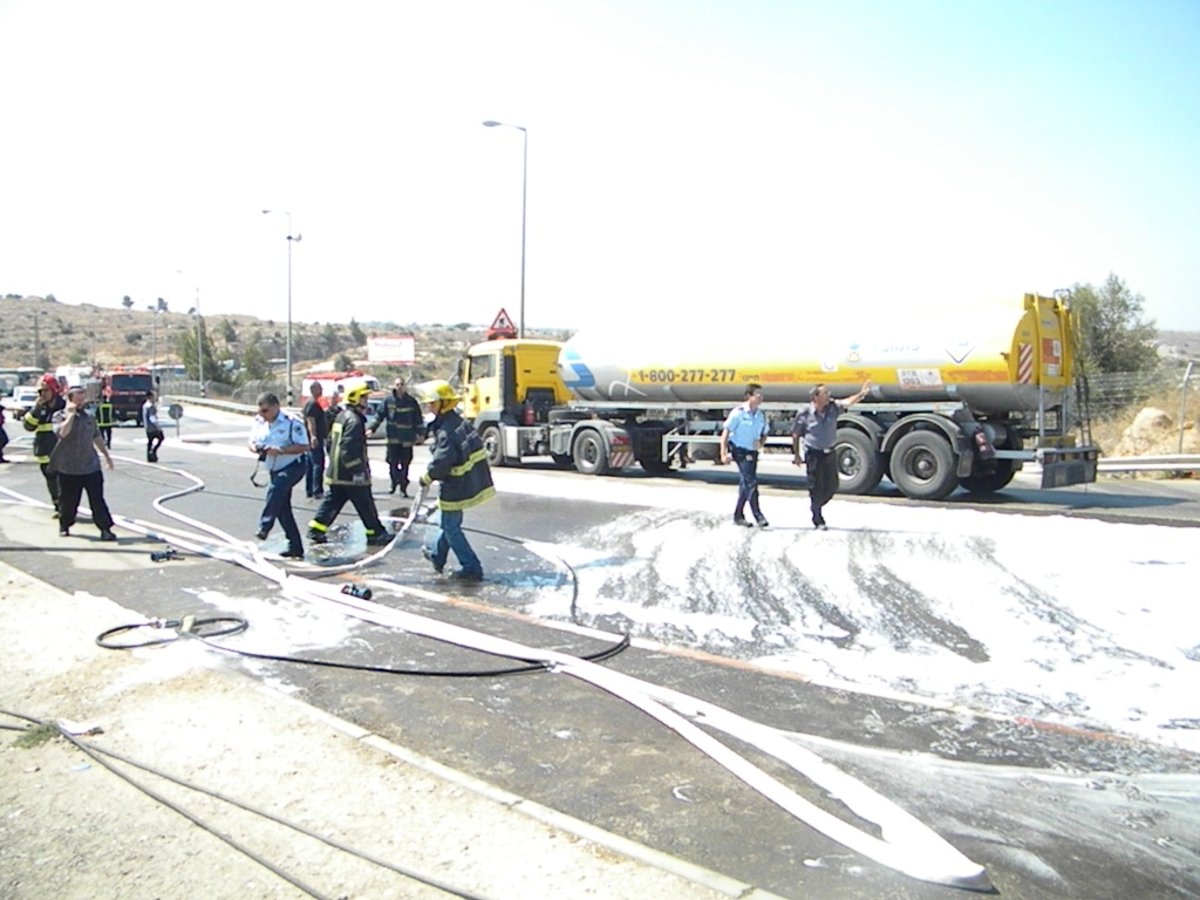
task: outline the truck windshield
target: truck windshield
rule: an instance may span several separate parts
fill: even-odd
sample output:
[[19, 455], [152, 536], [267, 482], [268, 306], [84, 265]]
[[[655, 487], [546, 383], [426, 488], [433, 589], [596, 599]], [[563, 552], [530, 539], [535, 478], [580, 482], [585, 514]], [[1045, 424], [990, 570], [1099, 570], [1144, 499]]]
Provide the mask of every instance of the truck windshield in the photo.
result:
[[153, 389], [152, 380], [150, 374], [115, 374], [111, 376], [111, 386], [113, 391], [144, 393]]

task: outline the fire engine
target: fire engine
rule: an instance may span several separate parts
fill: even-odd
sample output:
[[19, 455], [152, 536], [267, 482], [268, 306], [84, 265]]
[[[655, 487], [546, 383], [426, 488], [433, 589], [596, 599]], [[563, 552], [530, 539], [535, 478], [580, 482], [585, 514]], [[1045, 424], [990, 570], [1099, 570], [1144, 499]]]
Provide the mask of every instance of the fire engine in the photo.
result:
[[380, 390], [380, 383], [375, 376], [366, 374], [359, 370], [350, 370], [342, 372], [327, 372], [311, 371], [302, 381], [302, 394], [305, 398], [310, 394], [312, 385], [319, 382], [322, 386], [323, 390], [319, 403], [322, 408], [328, 408], [331, 398], [338, 392], [339, 388], [344, 392], [352, 385], [365, 383], [373, 393]]
[[154, 382], [150, 370], [144, 367], [131, 367], [115, 366], [100, 373], [102, 392], [108, 396], [112, 404], [114, 420], [119, 422], [133, 419], [140, 427], [141, 423], [141, 409], [148, 391], [154, 390]]

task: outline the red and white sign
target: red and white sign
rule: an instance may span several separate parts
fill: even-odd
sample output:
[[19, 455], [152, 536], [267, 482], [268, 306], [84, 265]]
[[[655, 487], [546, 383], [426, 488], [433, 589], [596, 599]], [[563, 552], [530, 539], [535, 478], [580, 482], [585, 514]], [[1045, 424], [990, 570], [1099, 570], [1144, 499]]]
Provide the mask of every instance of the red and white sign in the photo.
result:
[[1032, 382], [1033, 368], [1033, 345], [1028, 343], [1020, 343], [1018, 350], [1018, 361], [1017, 382], [1027, 384]]
[[1058, 377], [1061, 371], [1062, 344], [1058, 338], [1042, 338], [1042, 361], [1045, 375], [1051, 377]]
[[487, 336], [489, 340], [500, 338], [517, 338], [518, 332], [509, 315], [505, 309], [501, 308], [487, 332]]
[[385, 336], [369, 337], [367, 341], [367, 361], [374, 364], [395, 365], [413, 365], [415, 361], [415, 338], [411, 335], [405, 336]]

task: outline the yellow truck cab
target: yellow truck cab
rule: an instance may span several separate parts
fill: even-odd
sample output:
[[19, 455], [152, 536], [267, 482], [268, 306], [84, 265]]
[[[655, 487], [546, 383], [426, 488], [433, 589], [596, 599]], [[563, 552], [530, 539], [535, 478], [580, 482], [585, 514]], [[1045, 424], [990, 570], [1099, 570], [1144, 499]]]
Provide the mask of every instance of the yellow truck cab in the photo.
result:
[[549, 409], [565, 404], [570, 400], [570, 395], [559, 374], [558, 363], [561, 343], [545, 340], [493, 340], [471, 347], [461, 364], [460, 379], [463, 389], [464, 416], [476, 422], [492, 413], [512, 424], [531, 424], [539, 419], [544, 422]]

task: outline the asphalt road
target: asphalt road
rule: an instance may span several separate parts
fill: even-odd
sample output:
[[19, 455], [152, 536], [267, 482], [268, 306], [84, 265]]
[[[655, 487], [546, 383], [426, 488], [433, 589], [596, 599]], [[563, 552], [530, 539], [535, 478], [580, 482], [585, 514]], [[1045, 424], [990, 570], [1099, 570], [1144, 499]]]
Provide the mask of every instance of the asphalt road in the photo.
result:
[[[999, 892], [1008, 898], [1200, 896], [1200, 758], [1153, 745], [826, 688], [680, 647], [634, 647], [605, 664], [612, 669], [704, 699], [775, 728], [903, 806], [986, 870]], [[547, 673], [467, 678], [344, 672], [232, 659], [226, 662], [282, 685], [310, 702], [456, 768], [632, 839], [786, 896], [939, 898], [962, 892], [907, 877], [866, 859], [792, 818], [656, 723], [617, 699], [571, 678]], [[4, 560], [62, 588], [107, 596], [145, 616], [173, 617], [213, 609], [247, 615], [252, 625], [244, 640], [249, 649], [281, 648], [304, 655], [428, 672], [480, 672], [508, 664], [472, 651], [368, 624], [339, 622], [288, 604], [269, 583], [223, 562], [190, 556], [178, 562], [151, 563], [148, 552], [163, 545], [123, 533], [117, 548], [80, 538], [65, 555], [46, 511], [5, 505], [0, 513]], [[551, 628], [523, 613], [536, 593], [571, 605], [570, 578], [525, 542], [567, 540], [625, 508], [520, 493], [522, 471], [504, 471], [500, 497], [467, 518], [490, 578], [482, 586], [454, 589], [433, 574], [417, 553], [416, 533], [388, 556], [385, 571], [369, 573], [377, 602], [536, 646], [581, 655], [604, 649], [610, 640], [560, 626]], [[167, 523], [151, 506], [153, 499], [187, 484], [169, 469], [182, 469], [205, 481], [205, 490], [168, 502], [171, 509], [250, 540], [263, 494], [248, 483], [254, 457], [225, 452], [244, 439], [244, 425], [218, 413], [209, 421], [184, 417], [179, 436], [170, 428], [158, 470], [120, 462], [107, 483], [113, 513]], [[1125, 480], [1043, 494], [1020, 482], [985, 507], [1008, 513], [1096, 517], [1193, 526], [1200, 521], [1200, 491], [1194, 483]], [[700, 464], [675, 480], [640, 477], [647, 491], [661, 491], [682, 480], [725, 492], [737, 479], [730, 469]], [[0, 473], [0, 486], [41, 499], [45, 491], [34, 465], [14, 465]], [[765, 491], [802, 491], [805, 483], [781, 459], [764, 464]], [[809, 800], [853, 821], [825, 792], [789, 775], [786, 780]], [[113, 450], [136, 458], [141, 444], [136, 430], [120, 429]], [[381, 492], [380, 510], [400, 512], [405, 504]], [[350, 556], [361, 536], [348, 527], [343, 533]], [[296, 506], [302, 524], [311, 505], [299, 491]], [[783, 778], [779, 765], [755, 755], [755, 762]], [[957, 494], [945, 506], [980, 505]], [[855, 503], [909, 502], [879, 495]]]

